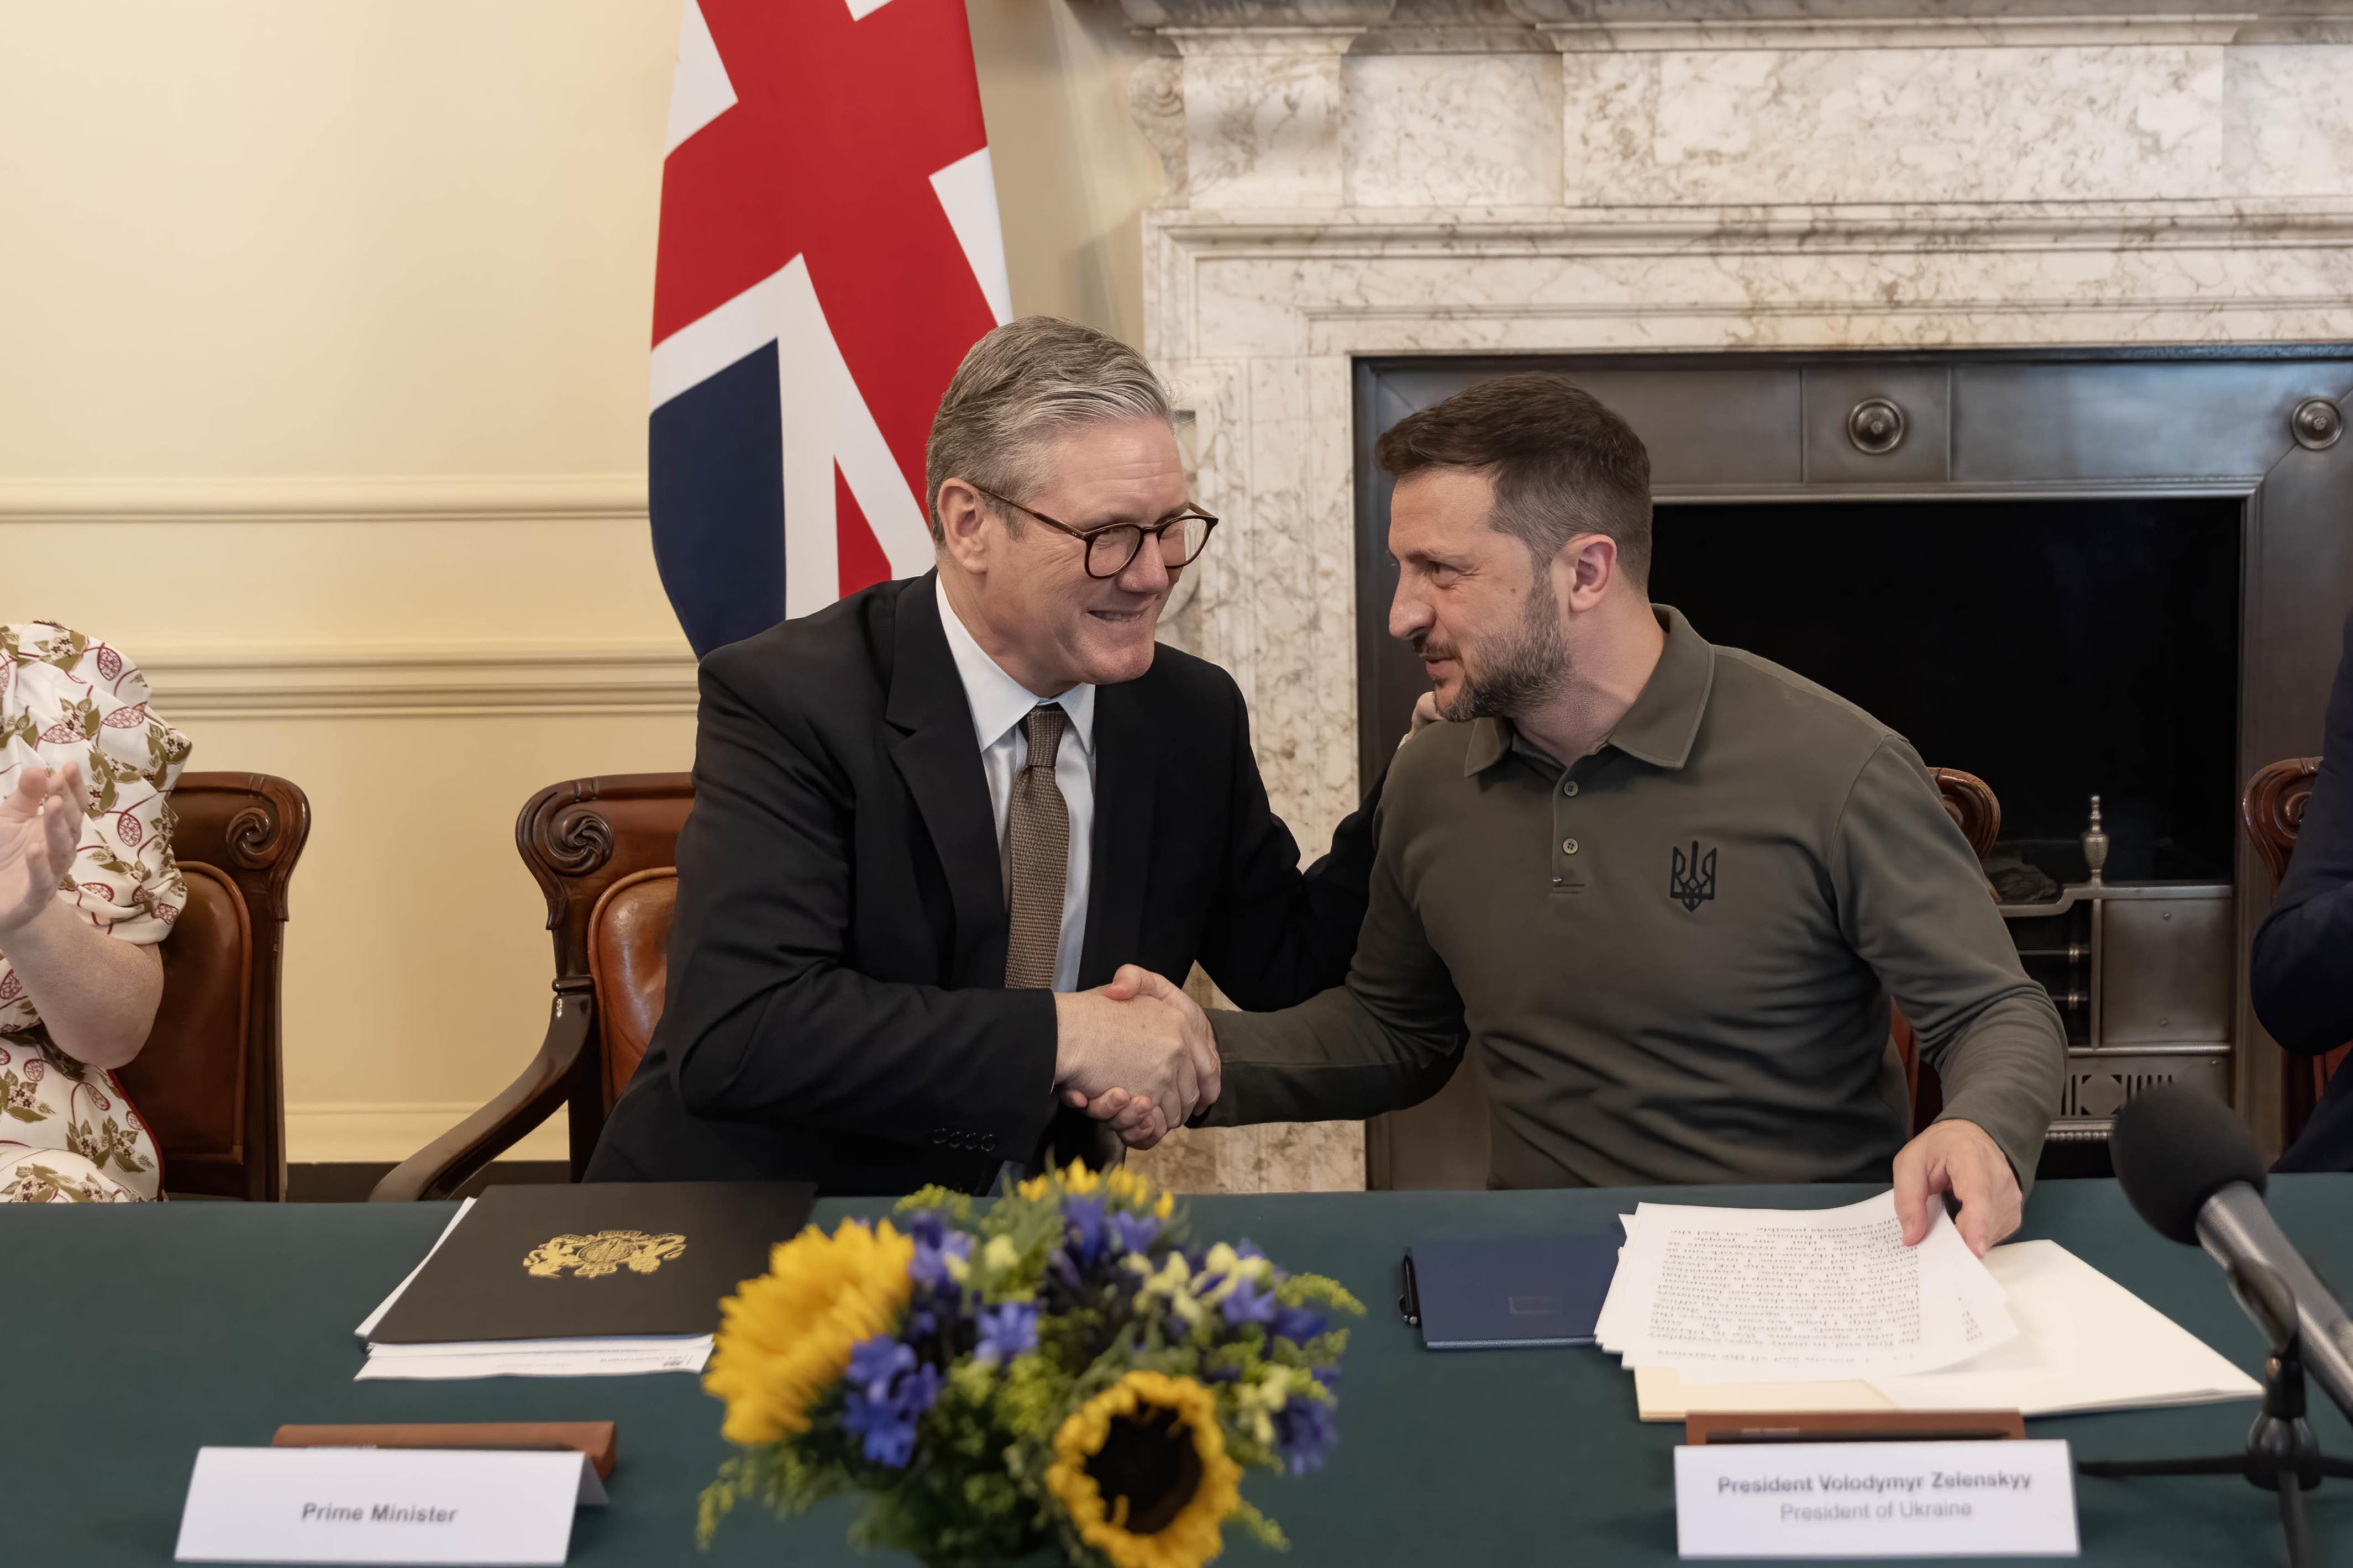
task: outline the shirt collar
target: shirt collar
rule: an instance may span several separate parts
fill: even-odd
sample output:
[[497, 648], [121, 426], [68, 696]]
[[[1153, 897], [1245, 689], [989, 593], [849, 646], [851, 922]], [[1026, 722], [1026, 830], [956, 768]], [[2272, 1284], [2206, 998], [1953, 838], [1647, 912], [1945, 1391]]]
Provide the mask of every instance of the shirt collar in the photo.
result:
[[1092, 684], [1078, 684], [1055, 698], [1039, 698], [1008, 674], [978, 644], [949, 602], [944, 582], [935, 583], [940, 617], [950, 650], [963, 685], [979, 748], [985, 752], [1024, 721], [1029, 710], [1042, 703], [1062, 706], [1070, 720], [1070, 729], [1084, 752], [1092, 754], [1096, 688]]
[[[1672, 606], [1652, 605], [1665, 637], [1658, 663], [1638, 697], [1604, 743], [1661, 768], [1680, 769], [1686, 764], [1713, 686], [1714, 650]], [[1513, 749], [1514, 731], [1507, 720], [1486, 718], [1473, 721], [1464, 760], [1464, 774], [1475, 774], [1496, 763]]]

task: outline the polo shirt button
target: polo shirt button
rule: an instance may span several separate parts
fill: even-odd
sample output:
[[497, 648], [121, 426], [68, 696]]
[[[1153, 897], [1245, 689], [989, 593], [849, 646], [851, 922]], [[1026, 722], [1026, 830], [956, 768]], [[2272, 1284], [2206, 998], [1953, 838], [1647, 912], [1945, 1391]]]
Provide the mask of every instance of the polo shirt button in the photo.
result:
[[1562, 792], [1564, 795], [1572, 797], [1577, 795], [1579, 791], [1579, 787], [1577, 782], [1573, 780], [1564, 782]]
[[1578, 842], [1574, 838], [1564, 838], [1561, 846], [1563, 853], [1573, 856], [1578, 852]]

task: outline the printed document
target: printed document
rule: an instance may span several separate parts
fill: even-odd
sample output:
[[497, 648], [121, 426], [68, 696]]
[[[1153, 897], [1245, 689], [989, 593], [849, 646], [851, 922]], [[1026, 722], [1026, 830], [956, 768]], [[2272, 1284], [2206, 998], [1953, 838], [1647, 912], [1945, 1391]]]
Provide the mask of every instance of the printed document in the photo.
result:
[[1916, 1247], [1905, 1247], [1891, 1193], [1828, 1212], [1641, 1205], [1628, 1224], [1628, 1238], [1596, 1331], [1599, 1344], [1632, 1367], [1672, 1367], [1687, 1382], [1800, 1381], [1884, 1377], [1923, 1373], [1968, 1359], [2016, 1336], [2002, 1290], [1938, 1206], [1929, 1234]]

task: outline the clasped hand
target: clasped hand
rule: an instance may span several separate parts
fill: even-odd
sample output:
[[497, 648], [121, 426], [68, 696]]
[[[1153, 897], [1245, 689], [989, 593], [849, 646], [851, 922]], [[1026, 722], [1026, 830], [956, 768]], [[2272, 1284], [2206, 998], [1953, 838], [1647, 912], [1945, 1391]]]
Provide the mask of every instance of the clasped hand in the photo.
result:
[[1092, 992], [1057, 994], [1058, 1051], [1056, 1089], [1066, 1104], [1106, 1123], [1133, 1149], [1146, 1149], [1218, 1099], [1222, 1069], [1206, 1015], [1183, 991], [1158, 974], [1133, 964], [1121, 967], [1111, 984]]

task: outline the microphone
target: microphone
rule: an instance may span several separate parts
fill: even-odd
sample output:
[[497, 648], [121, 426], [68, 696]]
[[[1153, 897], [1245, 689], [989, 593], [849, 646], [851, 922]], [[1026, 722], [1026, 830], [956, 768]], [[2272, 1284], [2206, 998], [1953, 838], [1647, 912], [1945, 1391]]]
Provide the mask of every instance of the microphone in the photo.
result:
[[2353, 1326], [2340, 1303], [2280, 1230], [2263, 1200], [2267, 1178], [2261, 1157], [2231, 1111], [2213, 1098], [2179, 1081], [2152, 1086], [2131, 1099], [2117, 1114], [2111, 1138], [2112, 1160], [2120, 1186], [2137, 1213], [2159, 1234], [2185, 1245], [2201, 1246], [2226, 1270], [2240, 1303], [2271, 1335], [2277, 1352], [2292, 1333], [2307, 1373], [2349, 1416], [2353, 1416]]

